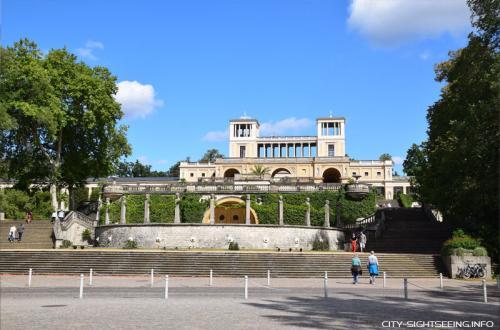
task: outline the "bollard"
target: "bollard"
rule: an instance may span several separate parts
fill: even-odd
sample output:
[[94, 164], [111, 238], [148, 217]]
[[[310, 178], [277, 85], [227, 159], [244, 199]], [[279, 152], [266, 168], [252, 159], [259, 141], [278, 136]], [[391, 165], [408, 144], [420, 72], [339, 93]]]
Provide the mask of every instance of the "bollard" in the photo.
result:
[[169, 289], [169, 275], [165, 275], [165, 290], [164, 299], [168, 299]]
[[328, 298], [328, 273], [326, 270], [324, 273], [324, 298]]
[[267, 286], [270, 286], [271, 284], [270, 270], [268, 270], [267, 273]]
[[93, 282], [93, 270], [91, 267], [89, 275], [89, 286], [92, 286]]
[[82, 273], [80, 276], [80, 285], [79, 298], [82, 299], [83, 297], [83, 292], [84, 280], [84, 276]]
[[383, 288], [387, 287], [386, 286], [386, 272], [383, 272]]
[[213, 271], [214, 270], [210, 269], [209, 282], [209, 286], [212, 286], [213, 284]]
[[440, 275], [440, 288], [443, 289], [443, 277], [442, 273], [438, 274]]
[[154, 287], [154, 269], [151, 269], [150, 276], [150, 286], [153, 287]]
[[28, 287], [31, 287], [32, 279], [32, 268], [29, 269], [28, 283]]
[[482, 282], [483, 286], [483, 293], [484, 299], [484, 303], [487, 303], [488, 302], [487, 297], [487, 291], [486, 282], [483, 278]]
[[404, 278], [404, 299], [407, 300], [408, 300], [408, 282], [407, 278]]
[[497, 289], [500, 289], [500, 274], [498, 274], [496, 275]]
[[245, 299], [248, 299], [248, 276], [246, 276], [244, 277], [245, 281], [245, 292], [244, 290]]

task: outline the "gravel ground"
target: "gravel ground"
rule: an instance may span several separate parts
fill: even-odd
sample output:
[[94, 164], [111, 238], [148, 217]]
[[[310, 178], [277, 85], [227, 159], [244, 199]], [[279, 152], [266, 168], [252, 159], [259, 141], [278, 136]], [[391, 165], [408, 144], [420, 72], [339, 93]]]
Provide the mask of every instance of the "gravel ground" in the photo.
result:
[[484, 303], [481, 282], [445, 280], [445, 290], [439, 289], [439, 279], [410, 279], [409, 300], [403, 300], [402, 279], [388, 279], [386, 288], [382, 288], [382, 280], [373, 286], [366, 283], [366, 278], [361, 279], [364, 283], [355, 286], [347, 279], [328, 279], [328, 298], [324, 298], [323, 279], [272, 279], [272, 287], [267, 287], [267, 279], [249, 279], [249, 300], [244, 299], [243, 279], [225, 278], [214, 278], [212, 288], [208, 284], [208, 278], [169, 278], [169, 299], [164, 299], [164, 277], [155, 277], [155, 285], [151, 289], [149, 277], [112, 277], [94, 276], [92, 288], [88, 286], [88, 276], [85, 280], [84, 297], [79, 299], [79, 278], [74, 276], [33, 276], [32, 287], [27, 288], [27, 276], [0, 276], [0, 329], [228, 329], [354, 329], [366, 329], [383, 328], [389, 324], [383, 321], [491, 321], [487, 325], [500, 330], [500, 291], [494, 282], [488, 283], [488, 303]]

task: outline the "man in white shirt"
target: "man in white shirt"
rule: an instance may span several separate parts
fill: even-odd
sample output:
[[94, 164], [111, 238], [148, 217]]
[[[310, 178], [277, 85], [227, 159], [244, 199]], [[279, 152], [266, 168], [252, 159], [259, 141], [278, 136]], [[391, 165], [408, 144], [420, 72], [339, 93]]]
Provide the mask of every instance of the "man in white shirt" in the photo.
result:
[[361, 231], [359, 238], [360, 251], [363, 252], [364, 249], [366, 245], [367, 239], [366, 235]]
[[12, 225], [9, 230], [9, 234], [8, 239], [10, 243], [11, 241], [11, 243], [15, 241], [16, 237], [16, 232], [17, 230], [15, 226], [13, 225]]

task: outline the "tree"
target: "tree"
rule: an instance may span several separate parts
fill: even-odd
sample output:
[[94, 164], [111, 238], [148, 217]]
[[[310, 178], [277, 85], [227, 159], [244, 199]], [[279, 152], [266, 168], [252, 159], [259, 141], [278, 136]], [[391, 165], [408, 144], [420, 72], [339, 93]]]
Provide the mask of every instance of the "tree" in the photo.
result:
[[270, 168], [266, 167], [265, 167], [262, 165], [254, 165], [254, 167], [252, 169], [252, 174], [262, 177], [270, 173]]
[[379, 160], [382, 161], [392, 160], [392, 156], [391, 155], [387, 153], [384, 153], [379, 156]]
[[218, 158], [224, 158], [224, 155], [220, 153], [217, 149], [208, 149], [203, 156], [199, 161], [200, 162], [205, 162], [203, 163], [212, 162], [210, 163], [215, 162], [215, 160]]
[[446, 83], [441, 92], [440, 99], [428, 108], [427, 119], [429, 124], [428, 139], [421, 149], [424, 155], [416, 156], [421, 167], [410, 167], [415, 173], [421, 195], [425, 202], [433, 204], [442, 211], [445, 219], [456, 227], [462, 227], [474, 235], [481, 236], [494, 257], [498, 258], [499, 235], [498, 224], [498, 205], [499, 159], [498, 154], [500, 137], [498, 123], [500, 104], [499, 92], [500, 88], [500, 67], [498, 38], [500, 34], [499, 1], [468, 0], [468, 4], [473, 12], [472, 21], [476, 31], [469, 34], [467, 47], [450, 53], [450, 59], [436, 66], [436, 80], [442, 83]]
[[167, 176], [172, 177], [176, 177], [176, 178], [180, 177], [180, 161], [179, 161], [175, 163], [175, 164], [171, 166], [167, 172]]
[[0, 48], [1, 61], [0, 66], [0, 117], [7, 117], [7, 124], [3, 123], [0, 138], [2, 163], [7, 164], [7, 177], [16, 179], [18, 187], [27, 189], [32, 182], [49, 183], [53, 209], [58, 208], [57, 187], [67, 187], [72, 188], [83, 183], [89, 177], [102, 177], [112, 173], [120, 158], [129, 154], [130, 150], [126, 137], [126, 127], [116, 125], [123, 115], [114, 97], [117, 91], [116, 79], [106, 68], [97, 66], [92, 68], [82, 62], [78, 62], [76, 56], [63, 49], [52, 50], [44, 57], [35, 43], [26, 39], [22, 39], [11, 47]]

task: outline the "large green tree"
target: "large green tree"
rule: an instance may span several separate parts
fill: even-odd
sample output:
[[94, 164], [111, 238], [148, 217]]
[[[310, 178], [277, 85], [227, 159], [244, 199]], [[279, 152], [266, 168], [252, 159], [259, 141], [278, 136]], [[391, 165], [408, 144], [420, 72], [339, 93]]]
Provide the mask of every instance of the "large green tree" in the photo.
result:
[[52, 208], [57, 208], [57, 187], [74, 187], [83, 183], [86, 178], [106, 176], [112, 173], [120, 158], [129, 154], [130, 150], [126, 137], [126, 127], [117, 125], [123, 114], [114, 97], [117, 91], [116, 79], [105, 67], [91, 67], [80, 61], [65, 49], [50, 50], [47, 55], [43, 55], [35, 43], [26, 39], [22, 39], [11, 47], [1, 48], [0, 75], [0, 144], [1, 160], [6, 166], [7, 177], [16, 179], [19, 187], [27, 189], [30, 184], [37, 182], [49, 183], [52, 197]]
[[481, 236], [493, 255], [497, 256], [499, 241], [498, 219], [499, 145], [499, 113], [500, 67], [498, 38], [500, 34], [500, 5], [498, 0], [468, 0], [472, 13], [472, 21], [475, 31], [468, 36], [468, 45], [464, 48], [450, 53], [450, 59], [436, 66], [436, 80], [445, 84], [442, 89], [440, 99], [428, 109], [427, 119], [429, 124], [428, 139], [421, 147], [413, 147], [409, 150], [405, 170], [410, 170], [415, 177], [418, 190], [424, 202], [432, 203], [443, 212], [445, 219], [457, 227], [462, 227], [472, 233]]

